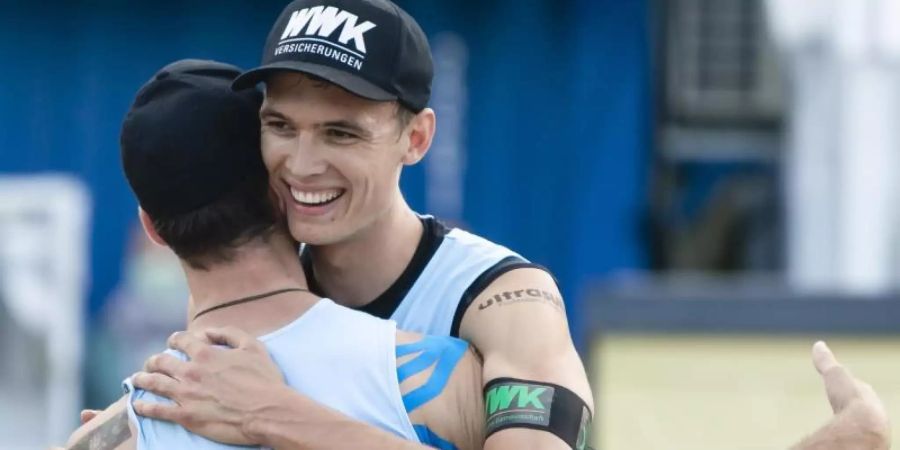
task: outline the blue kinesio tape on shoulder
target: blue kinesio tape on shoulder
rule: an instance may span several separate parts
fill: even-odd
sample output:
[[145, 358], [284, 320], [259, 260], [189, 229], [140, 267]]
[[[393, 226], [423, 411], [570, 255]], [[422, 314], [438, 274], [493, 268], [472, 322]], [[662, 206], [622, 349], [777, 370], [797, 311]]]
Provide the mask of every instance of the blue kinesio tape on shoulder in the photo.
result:
[[423, 351], [417, 356], [403, 365], [398, 367], [397, 371], [399, 382], [402, 382], [414, 375], [422, 372], [434, 364], [435, 361], [440, 357], [438, 348], [431, 348]]
[[450, 442], [440, 437], [426, 426], [422, 425], [412, 425], [421, 443], [442, 450], [457, 450], [456, 446]]
[[445, 387], [453, 370], [468, 348], [468, 343], [459, 339], [448, 337], [426, 336], [419, 341], [413, 343], [396, 346], [396, 356], [400, 357], [420, 352], [418, 356], [398, 367], [397, 372], [400, 383], [416, 374], [423, 372], [433, 365], [434, 369], [426, 383], [403, 396], [403, 401], [407, 412], [411, 412], [439, 395]]

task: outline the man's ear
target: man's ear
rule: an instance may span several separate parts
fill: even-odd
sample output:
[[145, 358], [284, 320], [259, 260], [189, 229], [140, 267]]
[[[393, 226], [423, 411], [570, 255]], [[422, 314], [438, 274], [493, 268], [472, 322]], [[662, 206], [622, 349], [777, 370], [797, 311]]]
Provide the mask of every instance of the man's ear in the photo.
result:
[[414, 116], [409, 125], [409, 146], [403, 158], [403, 164], [408, 165], [413, 165], [422, 160], [431, 146], [436, 128], [436, 117], [434, 111], [430, 108], [426, 108]]
[[138, 212], [140, 222], [145, 233], [151, 241], [158, 245], [165, 247], [169, 247], [168, 246], [165, 241], [160, 237], [155, 228], [150, 217], [143, 209], [139, 207]]

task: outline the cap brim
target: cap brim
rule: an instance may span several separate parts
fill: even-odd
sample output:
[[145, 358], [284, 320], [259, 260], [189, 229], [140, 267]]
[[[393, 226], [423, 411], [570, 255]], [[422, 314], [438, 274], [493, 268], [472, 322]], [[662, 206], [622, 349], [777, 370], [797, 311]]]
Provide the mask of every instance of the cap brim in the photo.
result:
[[316, 76], [341, 87], [352, 93], [364, 98], [377, 101], [390, 101], [399, 99], [396, 95], [390, 93], [362, 78], [351, 73], [328, 66], [306, 62], [292, 61], [281, 61], [272, 63], [252, 69], [243, 73], [234, 80], [231, 86], [233, 90], [241, 90], [256, 86], [259, 82], [263, 82], [274, 73], [287, 71], [304, 73]]

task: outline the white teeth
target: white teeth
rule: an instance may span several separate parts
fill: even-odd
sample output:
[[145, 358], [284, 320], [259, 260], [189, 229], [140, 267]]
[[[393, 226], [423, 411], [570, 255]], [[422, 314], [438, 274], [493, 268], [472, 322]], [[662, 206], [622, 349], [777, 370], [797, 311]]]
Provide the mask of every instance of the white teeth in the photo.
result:
[[341, 190], [336, 189], [332, 190], [311, 192], [298, 190], [292, 187], [290, 190], [293, 197], [297, 202], [305, 204], [317, 205], [329, 202], [341, 195]]

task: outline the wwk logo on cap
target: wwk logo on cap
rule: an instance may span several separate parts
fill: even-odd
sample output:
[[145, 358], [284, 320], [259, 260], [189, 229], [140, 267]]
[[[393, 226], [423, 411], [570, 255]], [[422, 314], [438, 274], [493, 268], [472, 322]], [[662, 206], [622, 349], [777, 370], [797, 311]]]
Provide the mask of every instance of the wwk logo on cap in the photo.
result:
[[[318, 54], [344, 63], [361, 71], [366, 51], [365, 39], [364, 34], [377, 26], [368, 20], [358, 24], [359, 18], [355, 14], [333, 7], [316, 6], [293, 12], [282, 34], [279, 44], [275, 49], [274, 55], [290, 52]], [[340, 30], [336, 43], [325, 39], [330, 39], [340, 26]], [[355, 47], [356, 52], [346, 46], [352, 41]], [[320, 38], [308, 37], [297, 37], [302, 33], [308, 36], [317, 36]], [[281, 45], [293, 42], [302, 42], [294, 45]]]
[[397, 101], [414, 112], [422, 111], [427, 105], [430, 96], [433, 73], [433, 62], [426, 36], [415, 20], [389, 0], [294, 0], [284, 8], [267, 36], [260, 66], [241, 74], [232, 85], [234, 89], [245, 89], [265, 81], [271, 74], [283, 72], [298, 72], [320, 78], [363, 98], [375, 101]]

